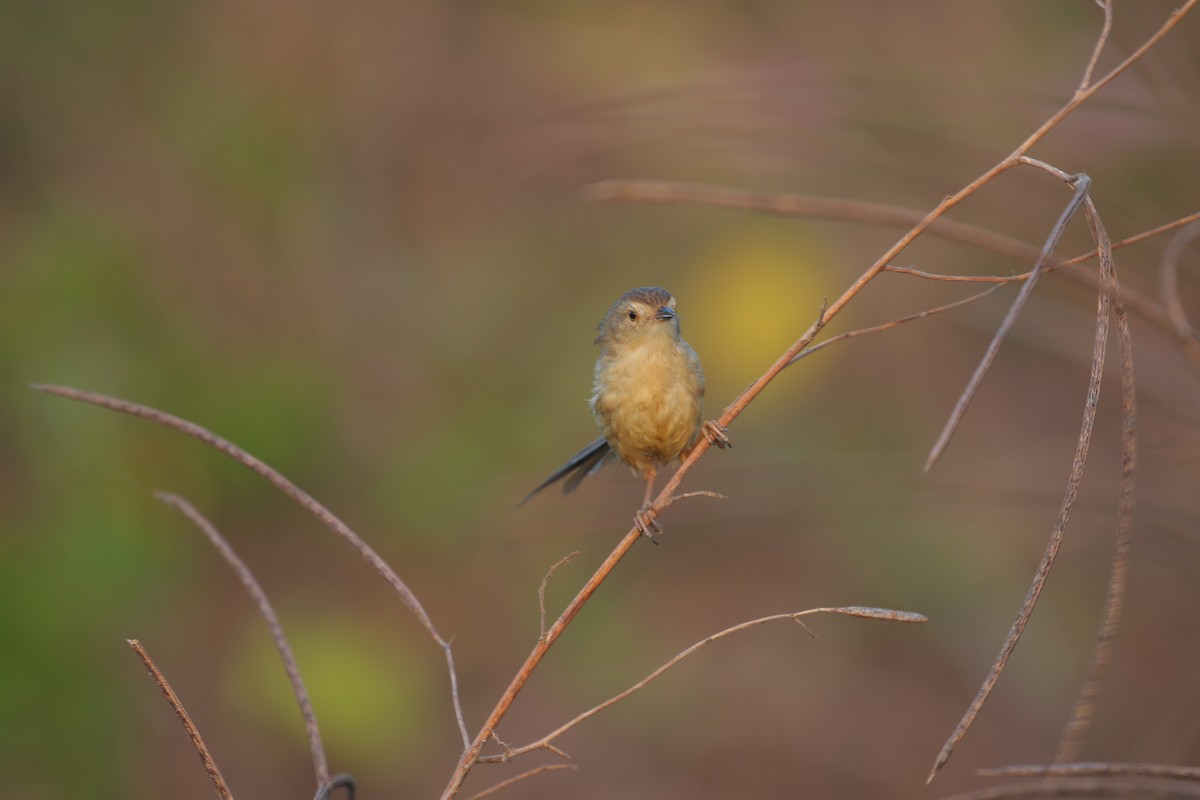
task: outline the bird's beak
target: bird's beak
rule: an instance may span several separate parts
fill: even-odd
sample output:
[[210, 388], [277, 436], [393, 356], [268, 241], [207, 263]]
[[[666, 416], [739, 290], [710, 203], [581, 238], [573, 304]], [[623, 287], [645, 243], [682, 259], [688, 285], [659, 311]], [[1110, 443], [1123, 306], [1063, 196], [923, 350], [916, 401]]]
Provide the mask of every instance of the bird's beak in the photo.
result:
[[672, 308], [664, 306], [659, 309], [655, 316], [656, 319], [664, 321], [669, 320], [676, 320], [677, 316], [675, 310]]

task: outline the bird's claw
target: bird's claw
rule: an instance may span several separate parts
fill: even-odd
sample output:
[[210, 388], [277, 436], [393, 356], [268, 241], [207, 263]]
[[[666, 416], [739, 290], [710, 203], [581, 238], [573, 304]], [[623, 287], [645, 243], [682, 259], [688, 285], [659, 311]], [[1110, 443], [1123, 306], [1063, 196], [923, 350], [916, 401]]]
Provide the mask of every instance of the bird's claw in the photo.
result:
[[732, 448], [732, 443], [727, 435], [727, 428], [719, 425], [716, 421], [708, 420], [703, 423], [702, 428], [702, 434], [710, 444], [721, 449]]
[[663, 531], [655, 519], [648, 513], [650, 509], [649, 504], [640, 510], [634, 517], [633, 521], [634, 525], [641, 535], [656, 545], [660, 543], [651, 532], [660, 533]]

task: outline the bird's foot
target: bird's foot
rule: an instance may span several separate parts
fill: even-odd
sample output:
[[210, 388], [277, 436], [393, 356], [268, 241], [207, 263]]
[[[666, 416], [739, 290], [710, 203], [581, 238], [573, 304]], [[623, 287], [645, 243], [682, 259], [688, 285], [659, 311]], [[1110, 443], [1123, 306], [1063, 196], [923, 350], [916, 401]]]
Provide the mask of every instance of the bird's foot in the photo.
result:
[[656, 545], [660, 544], [651, 531], [655, 533], [660, 533], [663, 531], [656, 521], [654, 517], [649, 514], [651, 507], [648, 502], [634, 517], [633, 522], [640, 534]]
[[701, 431], [706, 440], [712, 445], [722, 449], [730, 448], [733, 446], [727, 434], [727, 428], [720, 426], [715, 420], [708, 420], [703, 423]]

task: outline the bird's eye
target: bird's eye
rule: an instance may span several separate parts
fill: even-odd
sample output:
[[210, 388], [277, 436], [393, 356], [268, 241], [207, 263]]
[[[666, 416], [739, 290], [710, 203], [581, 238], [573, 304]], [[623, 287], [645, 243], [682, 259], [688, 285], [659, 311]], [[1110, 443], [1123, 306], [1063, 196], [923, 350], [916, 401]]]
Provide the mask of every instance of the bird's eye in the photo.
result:
[[631, 321], [636, 321], [638, 317], [637, 311], [631, 308], [628, 312], [628, 316]]

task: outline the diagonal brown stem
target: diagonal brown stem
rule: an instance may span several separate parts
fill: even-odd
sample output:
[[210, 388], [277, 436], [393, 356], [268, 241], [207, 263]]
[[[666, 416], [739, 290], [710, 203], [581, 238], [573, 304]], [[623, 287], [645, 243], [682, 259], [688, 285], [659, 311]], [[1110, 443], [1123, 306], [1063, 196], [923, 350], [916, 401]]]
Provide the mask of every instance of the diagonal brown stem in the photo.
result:
[[132, 639], [126, 642], [139, 658], [173, 709], [192, 742], [193, 746], [218, 794], [224, 800], [233, 800], [232, 795], [198, 730], [172, 687], [138, 640]]

